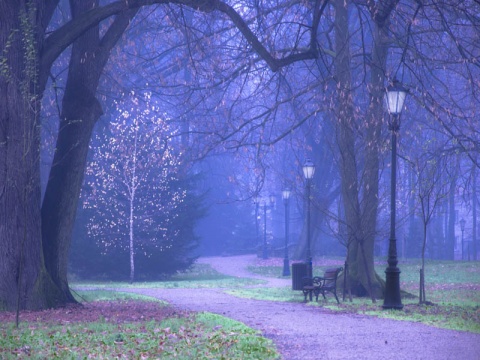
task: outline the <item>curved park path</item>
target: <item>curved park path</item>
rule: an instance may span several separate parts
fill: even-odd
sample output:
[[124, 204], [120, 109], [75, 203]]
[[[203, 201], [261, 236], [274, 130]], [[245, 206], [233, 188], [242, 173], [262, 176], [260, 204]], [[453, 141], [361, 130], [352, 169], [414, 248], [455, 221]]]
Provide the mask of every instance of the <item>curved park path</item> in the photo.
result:
[[[177, 308], [195, 311], [207, 311], [223, 315], [242, 322], [255, 329], [261, 331], [264, 336], [273, 340], [284, 359], [356, 359], [393, 359], [400, 360], [425, 359], [480, 360], [480, 334], [440, 329], [417, 323], [376, 318], [371, 316], [333, 313], [319, 307], [309, 306], [303, 303], [287, 303], [244, 299], [225, 294], [222, 289], [121, 289], [125, 291], [139, 293], [167, 301]], [[202, 258], [198, 262], [209, 264], [219, 272], [240, 277], [261, 278], [269, 281], [269, 286], [291, 286], [291, 280], [277, 279], [267, 279], [247, 272], [246, 267], [255, 260], [253, 255], [246, 256]]]

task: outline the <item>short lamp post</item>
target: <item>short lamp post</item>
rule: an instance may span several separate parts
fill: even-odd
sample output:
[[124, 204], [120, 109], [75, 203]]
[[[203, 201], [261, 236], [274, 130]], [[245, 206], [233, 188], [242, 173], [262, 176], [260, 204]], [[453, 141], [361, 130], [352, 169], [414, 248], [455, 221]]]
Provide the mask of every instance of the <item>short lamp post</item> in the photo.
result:
[[461, 256], [462, 260], [465, 260], [464, 255], [464, 233], [466, 221], [463, 218], [459, 221], [462, 235], [461, 236]]
[[307, 272], [307, 276], [311, 278], [313, 275], [313, 270], [311, 248], [311, 181], [314, 175], [315, 171], [315, 166], [311, 160], [307, 159], [303, 166], [303, 170], [304, 176], [306, 180], [307, 210], [307, 248], [306, 252]]
[[288, 251], [289, 233], [289, 200], [291, 193], [292, 192], [288, 189], [284, 189], [282, 192], [282, 198], [284, 202], [285, 208], [285, 249], [284, 258], [283, 271], [282, 275], [285, 276], [290, 276], [289, 257]]
[[[263, 204], [264, 216], [264, 238], [263, 245], [262, 258], [264, 259], [268, 259], [268, 252], [267, 233], [267, 209], [268, 205], [267, 204], [267, 200], [265, 200]], [[271, 194], [269, 198], [270, 204], [270, 206], [273, 206], [275, 201], [275, 197]]]
[[397, 80], [393, 80], [393, 83], [387, 88], [386, 99], [388, 110], [391, 116], [391, 119], [389, 128], [392, 134], [391, 180], [391, 209], [390, 234], [388, 254], [388, 266], [385, 271], [386, 275], [385, 293], [383, 309], [402, 309], [403, 305], [401, 301], [400, 286], [400, 271], [398, 267], [396, 237], [395, 233], [396, 213], [396, 175], [397, 167], [396, 163], [397, 153], [397, 134], [400, 128], [400, 116], [408, 90], [401, 85]]

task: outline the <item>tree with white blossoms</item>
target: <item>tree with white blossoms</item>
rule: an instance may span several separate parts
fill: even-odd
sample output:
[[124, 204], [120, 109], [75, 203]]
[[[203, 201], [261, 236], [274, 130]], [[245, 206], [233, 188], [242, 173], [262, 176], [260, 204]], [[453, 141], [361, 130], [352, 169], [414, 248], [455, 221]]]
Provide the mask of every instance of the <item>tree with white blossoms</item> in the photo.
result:
[[153, 101], [149, 92], [138, 96], [132, 92], [116, 103], [117, 115], [104, 132], [97, 134], [97, 138], [93, 143], [98, 145], [93, 149], [93, 158], [86, 169], [87, 189], [84, 198], [84, 208], [92, 210], [92, 214], [88, 223], [88, 233], [102, 248], [102, 252], [106, 254], [111, 250], [119, 248], [129, 252], [130, 268], [130, 283], [135, 280], [135, 256], [139, 251], [148, 256], [149, 249], [167, 246], [163, 240], [171, 234], [166, 223], [179, 215], [174, 210], [186, 198], [186, 190], [180, 188], [174, 189], [169, 185], [176, 180], [179, 167], [181, 154], [173, 150], [171, 139], [175, 131], [170, 129], [167, 118]]

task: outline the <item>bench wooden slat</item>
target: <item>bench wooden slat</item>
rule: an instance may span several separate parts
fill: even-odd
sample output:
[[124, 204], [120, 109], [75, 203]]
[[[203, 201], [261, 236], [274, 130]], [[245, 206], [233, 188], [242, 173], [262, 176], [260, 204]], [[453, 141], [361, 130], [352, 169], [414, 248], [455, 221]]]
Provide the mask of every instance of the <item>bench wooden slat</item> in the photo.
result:
[[305, 301], [307, 301], [307, 295], [312, 302], [312, 295], [315, 294], [316, 300], [318, 302], [318, 297], [321, 293], [323, 297], [326, 300], [325, 293], [328, 292], [332, 292], [338, 304], [339, 302], [336, 292], [336, 285], [339, 273], [344, 269], [340, 266], [339, 268], [329, 269], [326, 270], [323, 277], [303, 278], [303, 293], [305, 297]]

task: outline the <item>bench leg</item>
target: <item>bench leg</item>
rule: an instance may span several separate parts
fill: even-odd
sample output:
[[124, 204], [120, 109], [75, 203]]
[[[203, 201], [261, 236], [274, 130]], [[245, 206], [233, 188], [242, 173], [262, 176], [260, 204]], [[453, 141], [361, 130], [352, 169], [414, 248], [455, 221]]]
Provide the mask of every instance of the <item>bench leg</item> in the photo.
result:
[[307, 302], [307, 295], [309, 299], [311, 302], [312, 300], [312, 294], [313, 290], [311, 289], [304, 289], [303, 292], [305, 298], [304, 301]]

